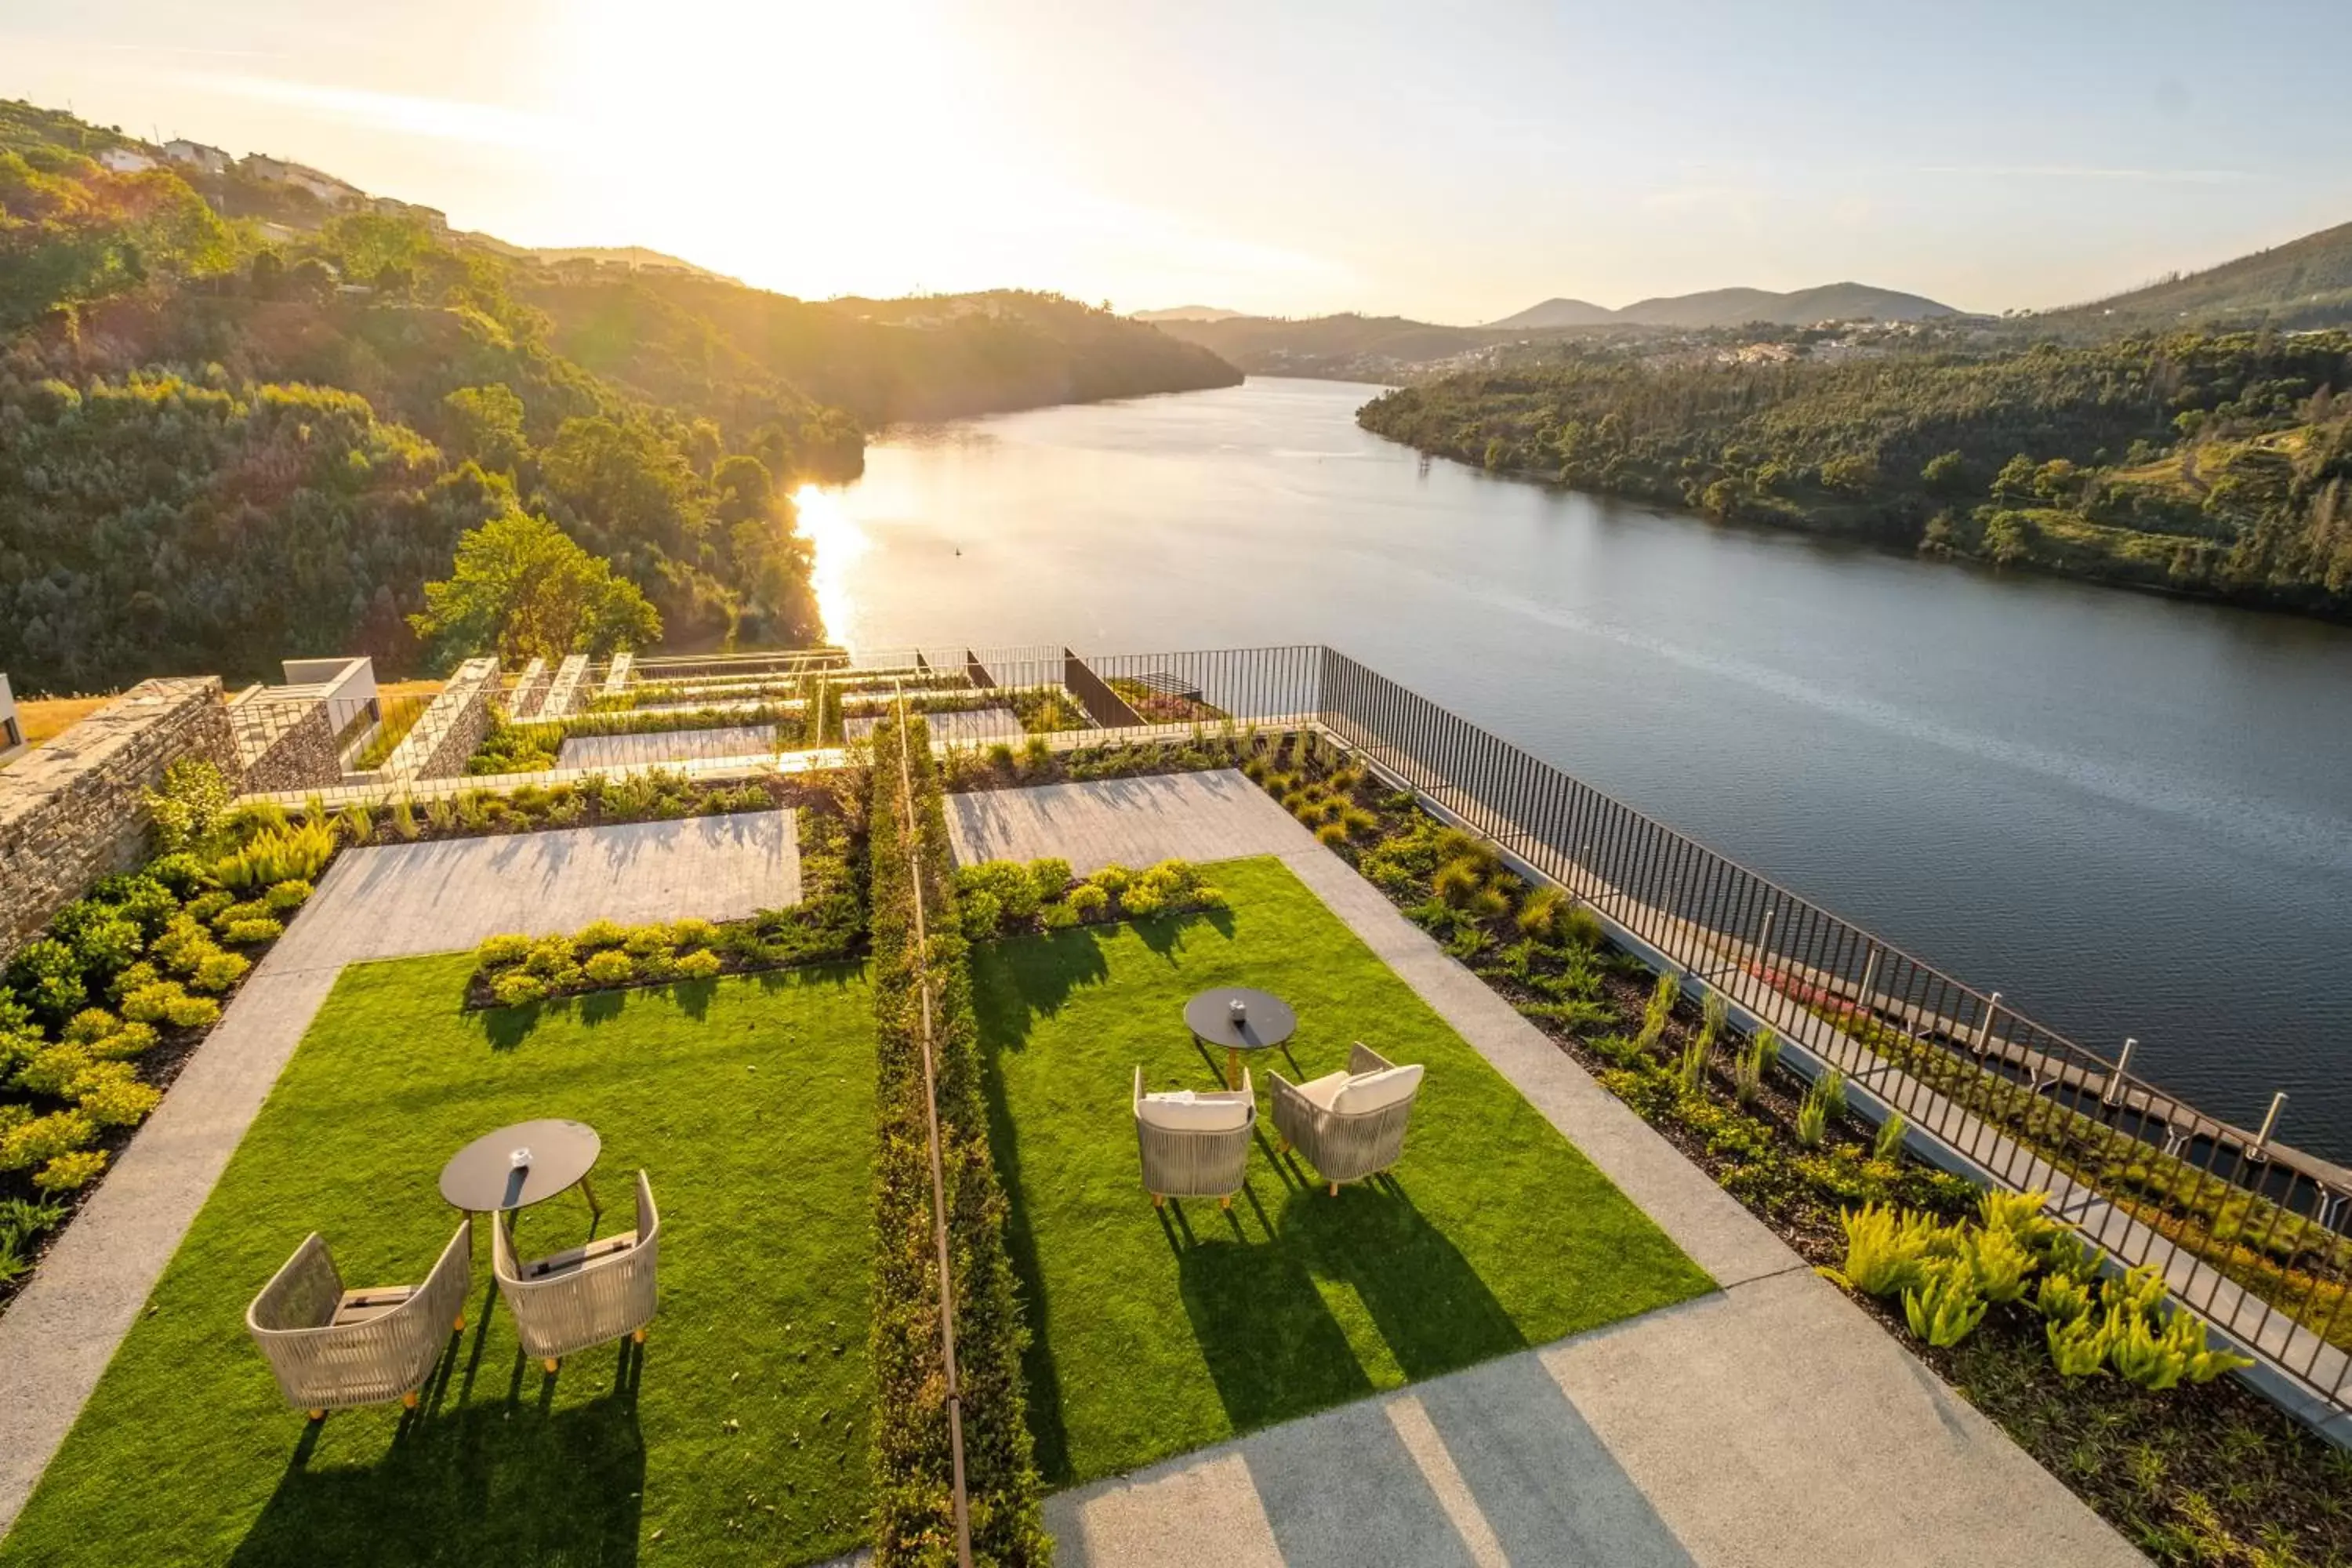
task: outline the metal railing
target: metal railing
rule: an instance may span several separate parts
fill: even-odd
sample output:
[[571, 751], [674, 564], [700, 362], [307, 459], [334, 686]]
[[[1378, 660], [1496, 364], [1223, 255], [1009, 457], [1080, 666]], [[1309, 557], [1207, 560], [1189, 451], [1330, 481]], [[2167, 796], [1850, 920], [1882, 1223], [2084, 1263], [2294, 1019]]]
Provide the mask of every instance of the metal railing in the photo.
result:
[[2279, 1098], [2256, 1131], [2210, 1115], [2129, 1072], [2129, 1046], [2114, 1060], [2084, 1047], [1707, 847], [1631, 808], [1339, 653], [1323, 649], [1312, 705], [1328, 732], [1536, 872], [1586, 901], [1686, 982], [1720, 992], [1752, 1025], [1768, 1025], [2001, 1185], [2051, 1193], [2054, 1212], [2123, 1263], [2157, 1268], [2177, 1298], [2340, 1414], [2352, 1383], [2343, 1342], [2352, 1339], [2352, 1244], [2344, 1234], [2352, 1172], [2273, 1140]]

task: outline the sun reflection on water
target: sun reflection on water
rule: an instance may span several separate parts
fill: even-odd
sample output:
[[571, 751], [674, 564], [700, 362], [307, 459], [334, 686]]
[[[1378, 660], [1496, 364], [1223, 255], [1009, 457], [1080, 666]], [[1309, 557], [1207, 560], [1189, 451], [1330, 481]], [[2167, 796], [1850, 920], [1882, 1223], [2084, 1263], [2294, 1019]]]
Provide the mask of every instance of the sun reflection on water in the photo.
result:
[[846, 646], [852, 643], [856, 609], [850, 584], [852, 566], [872, 547], [868, 536], [845, 506], [840, 492], [805, 482], [793, 494], [800, 533], [808, 540], [814, 552], [812, 585], [828, 640]]

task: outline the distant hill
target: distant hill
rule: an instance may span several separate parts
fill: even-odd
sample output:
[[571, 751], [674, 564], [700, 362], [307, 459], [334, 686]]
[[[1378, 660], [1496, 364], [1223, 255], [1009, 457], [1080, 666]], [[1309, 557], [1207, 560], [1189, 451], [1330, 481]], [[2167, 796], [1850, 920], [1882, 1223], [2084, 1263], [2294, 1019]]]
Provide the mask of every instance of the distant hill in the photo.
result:
[[1487, 324], [1494, 330], [1529, 330], [1611, 324], [1620, 320], [1619, 312], [1576, 299], [1555, 297], [1507, 318]]
[[2270, 325], [2286, 328], [2312, 328], [2352, 322], [2352, 223], [2347, 223], [2198, 272], [2171, 277], [2151, 285], [2085, 305], [2043, 314], [2063, 319], [2114, 318], [2217, 325]]
[[487, 234], [472, 233], [466, 237], [508, 258], [534, 259], [554, 267], [569, 263], [588, 263], [635, 270], [673, 273], [738, 284], [741, 281], [666, 253], [642, 247], [530, 247], [515, 246]]
[[1759, 321], [1781, 325], [1808, 325], [1819, 321], [1870, 319], [1884, 321], [1909, 321], [1959, 314], [1955, 309], [1920, 296], [1848, 281], [1782, 293], [1750, 288], [1727, 288], [1679, 296], [1650, 298], [1614, 310], [1573, 299], [1556, 298], [1490, 324], [1489, 331], [1546, 330], [1609, 325], [1653, 326], [1690, 330], [1738, 326]]
[[1187, 305], [1161, 310], [1131, 312], [1131, 319], [1146, 322], [1189, 321], [1210, 322], [1236, 319], [1244, 316], [1244, 312], [1219, 308], [1198, 305]]
[[1155, 323], [1158, 331], [1209, 350], [1220, 358], [1255, 374], [1380, 381], [1393, 374], [1470, 352], [1491, 341], [1491, 335], [1477, 329], [1442, 326], [1393, 317], [1369, 317], [1351, 313], [1304, 320], [1241, 316], [1214, 321], [1168, 320]]

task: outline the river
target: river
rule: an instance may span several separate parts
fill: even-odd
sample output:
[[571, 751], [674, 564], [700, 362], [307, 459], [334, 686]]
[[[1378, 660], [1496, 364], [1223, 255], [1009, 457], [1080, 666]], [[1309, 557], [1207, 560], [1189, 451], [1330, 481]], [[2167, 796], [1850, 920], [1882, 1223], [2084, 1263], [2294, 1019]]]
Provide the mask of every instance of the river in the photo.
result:
[[2214, 1112], [2252, 1125], [2276, 1089], [2289, 1094], [2279, 1137], [2347, 1162], [2352, 1153], [2352, 629], [1905, 557], [1495, 479], [1367, 435], [1351, 416], [1374, 389], [1352, 384], [1256, 378], [1237, 388], [1001, 416], [894, 432], [870, 447], [861, 481], [801, 496], [829, 631], [854, 648], [1061, 644], [1104, 653], [1325, 641], [2090, 1046], [2109, 1051], [2136, 1036], [2135, 1069]]

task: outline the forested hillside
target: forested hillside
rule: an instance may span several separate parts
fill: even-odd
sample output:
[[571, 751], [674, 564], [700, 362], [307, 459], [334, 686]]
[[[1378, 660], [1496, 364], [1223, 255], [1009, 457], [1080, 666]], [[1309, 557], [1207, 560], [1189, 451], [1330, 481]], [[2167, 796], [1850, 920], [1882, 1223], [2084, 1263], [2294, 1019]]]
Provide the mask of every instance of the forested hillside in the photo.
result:
[[[0, 100], [0, 662], [21, 694], [109, 688], [167, 670], [259, 677], [292, 654], [368, 651], [389, 675], [454, 659], [499, 632], [495, 614], [428, 615], [426, 583], [449, 576], [469, 529], [518, 554], [475, 549], [476, 589], [526, 595], [533, 573], [583, 584], [598, 579], [559, 552], [582, 546], [650, 601], [650, 613], [531, 615], [598, 644], [656, 636], [673, 647], [803, 643], [823, 636], [789, 495], [802, 479], [846, 479], [862, 469], [865, 424], [1231, 383], [1239, 374], [1200, 349], [1060, 298], [1028, 294], [811, 304], [709, 278], [535, 256], [440, 227], [436, 215], [359, 196], [326, 201], [249, 159], [218, 169], [101, 166], [161, 161], [161, 151], [56, 112]], [[488, 523], [546, 518], [562, 537]]]
[[1054, 295], [1015, 290], [889, 300], [845, 299], [816, 303], [688, 276], [541, 268], [523, 274], [520, 294], [551, 318], [552, 344], [571, 359], [649, 397], [715, 414], [765, 385], [788, 384], [848, 411], [866, 426], [1239, 384], [1242, 374], [1213, 353], [1145, 324]]
[[2183, 322], [2217, 326], [2272, 326], [2282, 330], [2340, 325], [2352, 321], [2352, 224], [2345, 224], [2200, 271], [2169, 278], [2129, 292], [2043, 317], [2068, 327], [2112, 327], [2116, 322], [2159, 322], [2173, 328]]
[[1654, 363], [1631, 353], [1568, 351], [1554, 363], [1521, 371], [1459, 375], [1384, 395], [1360, 412], [1364, 427], [1433, 454], [1582, 489], [1691, 506], [1721, 519], [1861, 536], [1897, 546], [2342, 617], [2352, 616], [2352, 334], [2179, 334], [1994, 354], [1919, 353], [1823, 363]]

